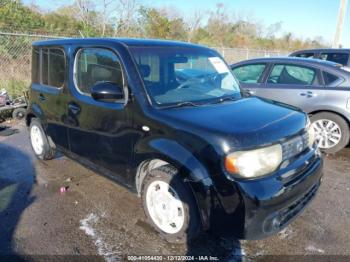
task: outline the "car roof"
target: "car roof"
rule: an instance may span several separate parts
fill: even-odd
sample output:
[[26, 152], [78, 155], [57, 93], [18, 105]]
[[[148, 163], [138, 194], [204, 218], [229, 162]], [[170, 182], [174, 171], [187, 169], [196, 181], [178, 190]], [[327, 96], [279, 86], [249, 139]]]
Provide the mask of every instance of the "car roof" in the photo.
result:
[[231, 67], [234, 67], [240, 65], [254, 63], [297, 63], [307, 65], [320, 67], [320, 66], [332, 68], [333, 69], [342, 67], [342, 65], [334, 62], [317, 59], [304, 58], [294, 57], [271, 57], [267, 58], [261, 58], [245, 60], [231, 65]]
[[122, 44], [126, 46], [131, 46], [135, 47], [140, 46], [163, 46], [170, 47], [168, 46], [187, 47], [198, 47], [207, 48], [207, 47], [200, 45], [189, 43], [177, 41], [154, 39], [129, 38], [65, 38], [63, 39], [59, 39], [39, 41], [33, 42], [33, 46], [48, 46], [59, 45], [82, 44], [113, 44], [117, 43]]
[[291, 55], [296, 54], [303, 53], [307, 53], [324, 52], [328, 52], [339, 53], [341, 52], [350, 53], [350, 49], [342, 48], [317, 48], [315, 49], [308, 49], [298, 50], [291, 53]]

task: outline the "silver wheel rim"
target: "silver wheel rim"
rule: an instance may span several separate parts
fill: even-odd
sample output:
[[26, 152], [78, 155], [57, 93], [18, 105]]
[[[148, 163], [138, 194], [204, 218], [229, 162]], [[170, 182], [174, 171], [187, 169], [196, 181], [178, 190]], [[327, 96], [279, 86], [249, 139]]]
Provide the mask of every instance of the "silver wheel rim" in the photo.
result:
[[30, 131], [30, 133], [31, 143], [35, 153], [38, 155], [41, 155], [43, 152], [43, 148], [44, 142], [43, 144], [43, 139], [41, 131], [38, 126], [33, 125]]
[[178, 233], [184, 225], [185, 217], [184, 208], [182, 203], [178, 195], [174, 189], [167, 183], [163, 181], [154, 181], [148, 186], [146, 194], [146, 203], [148, 212], [152, 220], [158, 228], [165, 232], [165, 233], [172, 234]]
[[312, 126], [315, 132], [315, 140], [319, 148], [323, 149], [327, 149], [331, 148], [335, 146], [340, 142], [342, 135], [341, 130], [338, 124], [335, 122], [331, 120], [327, 119], [321, 119], [314, 122], [313, 122]]

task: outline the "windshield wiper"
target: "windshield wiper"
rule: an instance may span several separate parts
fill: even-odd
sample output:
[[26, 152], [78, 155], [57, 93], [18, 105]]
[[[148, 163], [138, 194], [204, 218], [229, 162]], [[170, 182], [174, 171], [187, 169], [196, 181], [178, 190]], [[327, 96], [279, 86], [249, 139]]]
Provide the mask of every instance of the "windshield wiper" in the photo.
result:
[[197, 104], [193, 102], [189, 101], [183, 101], [185, 102], [181, 102], [165, 106], [160, 107], [163, 108], [173, 108], [182, 107], [191, 106], [196, 107], [194, 106], [199, 106], [202, 104]]
[[212, 104], [216, 104], [221, 103], [227, 101], [234, 101], [238, 99], [232, 96], [226, 96], [224, 97], [223, 97], [211, 103]]

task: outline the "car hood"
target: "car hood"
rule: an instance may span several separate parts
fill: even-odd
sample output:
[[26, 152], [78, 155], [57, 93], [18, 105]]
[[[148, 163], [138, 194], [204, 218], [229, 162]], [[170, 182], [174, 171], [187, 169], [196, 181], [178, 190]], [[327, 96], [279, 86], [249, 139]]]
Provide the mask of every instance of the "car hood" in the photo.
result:
[[173, 126], [176, 130], [201, 136], [207, 140], [220, 139], [220, 144], [227, 144], [231, 147], [247, 148], [274, 143], [280, 140], [294, 135], [305, 129], [307, 119], [306, 114], [296, 108], [276, 102], [254, 97], [250, 97], [237, 100], [215, 104], [191, 107], [171, 108], [158, 110], [164, 121]]

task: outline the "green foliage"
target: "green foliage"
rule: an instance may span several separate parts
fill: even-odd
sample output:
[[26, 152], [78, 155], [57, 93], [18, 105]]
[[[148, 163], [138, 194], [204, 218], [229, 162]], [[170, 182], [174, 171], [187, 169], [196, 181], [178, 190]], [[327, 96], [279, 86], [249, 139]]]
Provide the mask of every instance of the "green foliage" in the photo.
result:
[[139, 11], [139, 26], [143, 28], [143, 35], [146, 37], [162, 39], [168, 39], [181, 40], [183, 41], [187, 39], [186, 25], [182, 17], [177, 17], [171, 18], [167, 16], [166, 12], [159, 10], [155, 8], [151, 8], [141, 7]]
[[9, 80], [0, 82], [0, 89], [5, 88], [10, 96], [13, 98], [16, 98], [24, 95], [22, 94], [29, 89], [30, 82], [25, 80], [19, 80], [11, 79]]
[[30, 30], [44, 27], [44, 20], [40, 14], [23, 5], [21, 1], [17, 0], [9, 0], [3, 3], [0, 7], [0, 29], [5, 29], [12, 28], [12, 30]]

